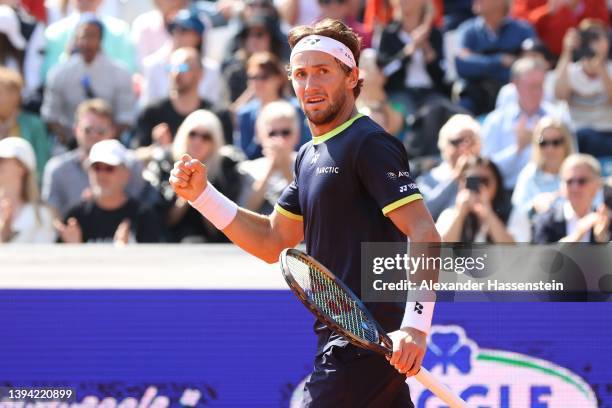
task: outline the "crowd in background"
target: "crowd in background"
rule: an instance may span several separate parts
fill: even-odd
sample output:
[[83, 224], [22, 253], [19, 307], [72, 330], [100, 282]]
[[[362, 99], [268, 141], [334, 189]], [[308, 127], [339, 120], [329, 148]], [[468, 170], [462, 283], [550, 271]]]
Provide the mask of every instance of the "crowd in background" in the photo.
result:
[[356, 107], [404, 144], [417, 182], [442, 237], [446, 242], [610, 242], [612, 202], [612, 185], [606, 177], [612, 173], [612, 68], [609, 24], [612, 1], [594, 0], [161, 0], [129, 2], [117, 0], [0, 0], [0, 242], [31, 243], [227, 242], [227, 238], [174, 192], [167, 181], [174, 162], [186, 153], [207, 164], [209, 181], [222, 193], [250, 210], [268, 214], [292, 178], [296, 151], [312, 137], [285, 71], [290, 52], [286, 37], [291, 27], [330, 18], [342, 20], [362, 37], [363, 47], [359, 71], [365, 82]]

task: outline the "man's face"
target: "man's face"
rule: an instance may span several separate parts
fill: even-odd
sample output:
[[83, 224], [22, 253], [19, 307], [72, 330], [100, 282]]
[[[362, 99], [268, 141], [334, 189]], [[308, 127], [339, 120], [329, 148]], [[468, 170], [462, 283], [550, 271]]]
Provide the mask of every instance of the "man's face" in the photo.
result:
[[0, 101], [3, 101], [0, 104], [0, 120], [6, 120], [8, 117], [13, 115], [19, 110], [21, 99], [19, 90], [11, 86], [5, 85], [0, 84]]
[[202, 70], [196, 59], [196, 54], [188, 54], [180, 51], [173, 53], [170, 60], [169, 69], [170, 85], [172, 90], [182, 94], [194, 89], [197, 87], [202, 75]]
[[257, 130], [257, 136], [263, 147], [265, 156], [266, 148], [279, 148], [279, 149], [291, 152], [295, 147], [299, 141], [299, 133], [294, 119], [290, 118], [280, 117], [278, 118], [270, 119], [267, 123], [263, 123]]
[[599, 181], [591, 169], [586, 165], [577, 165], [565, 170], [561, 176], [562, 180], [561, 190], [564, 197], [566, 197], [574, 208], [581, 208], [590, 207], [597, 193], [599, 186]]
[[111, 120], [107, 117], [101, 116], [93, 112], [86, 112], [79, 118], [75, 128], [76, 139], [79, 146], [87, 155], [92, 147], [95, 143], [104, 140], [115, 138], [115, 130]]
[[320, 7], [322, 16], [325, 17], [339, 20], [343, 20], [349, 15], [350, 7], [349, 0], [319, 0], [318, 2]]
[[[349, 83], [351, 79], [341, 67], [335, 58], [326, 53], [318, 51], [305, 51], [294, 56], [291, 62], [291, 79], [294, 91], [306, 116], [313, 125], [321, 125], [331, 122], [342, 109], [347, 102], [347, 94], [354, 92]], [[354, 70], [351, 74], [353, 78], [353, 87], [358, 74]]]
[[443, 149], [442, 155], [453, 167], [461, 155], [469, 156], [475, 156], [479, 154], [480, 150], [480, 145], [477, 141], [477, 139], [472, 130], [466, 129], [460, 130], [449, 137]]
[[474, 0], [472, 7], [474, 13], [478, 15], [486, 15], [495, 12], [495, 13], [500, 12], [506, 7], [506, 0]]
[[76, 9], [80, 12], [93, 12], [95, 13], [102, 2], [102, 0], [74, 0], [74, 4]]
[[175, 26], [172, 31], [172, 38], [174, 49], [185, 47], [192, 48], [198, 48], [200, 44], [202, 39], [197, 31], [196, 31], [179, 26]]
[[109, 198], [116, 197], [123, 194], [129, 178], [129, 171], [124, 165], [112, 166], [105, 163], [98, 162], [96, 163], [92, 163], [89, 168], [89, 179], [92, 192], [95, 198]]
[[530, 113], [532, 113], [538, 110], [541, 104], [543, 96], [543, 88], [545, 77], [545, 72], [538, 70], [532, 70], [523, 74], [514, 81], [517, 91], [519, 104], [523, 111]]
[[90, 62], [93, 60], [100, 50], [101, 44], [101, 35], [99, 27], [95, 24], [83, 24], [78, 29], [75, 43], [80, 53], [85, 61]]

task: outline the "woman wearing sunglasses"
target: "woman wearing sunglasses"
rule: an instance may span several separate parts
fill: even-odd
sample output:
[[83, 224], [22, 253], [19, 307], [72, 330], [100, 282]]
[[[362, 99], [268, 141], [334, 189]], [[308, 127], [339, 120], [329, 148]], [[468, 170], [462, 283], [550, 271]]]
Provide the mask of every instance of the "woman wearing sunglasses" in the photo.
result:
[[455, 206], [444, 210], [436, 222], [436, 226], [442, 237], [444, 242], [478, 242], [501, 243], [530, 242], [530, 225], [526, 214], [512, 207], [504, 192], [502, 176], [493, 161], [477, 156], [468, 159], [465, 164], [461, 173]]
[[560, 185], [560, 179], [559, 170], [565, 158], [574, 152], [572, 136], [569, 130], [560, 120], [550, 117], [543, 117], [537, 124], [533, 133], [532, 143], [533, 147], [531, 161], [520, 173], [512, 196], [512, 203], [526, 212], [531, 216], [546, 211], [557, 198]]
[[537, 216], [534, 220], [534, 243], [572, 242], [605, 243], [610, 241], [610, 209], [603, 203], [596, 205], [596, 196], [602, 184], [600, 163], [593, 156], [586, 154], [572, 154], [564, 160], [559, 171], [561, 181], [560, 194], [564, 200], [557, 202], [545, 212]]
[[215, 228], [184, 200], [176, 196], [168, 182], [169, 174], [172, 169], [173, 162], [180, 159], [183, 154], [188, 154], [194, 158], [206, 164], [208, 171], [208, 178], [219, 191], [235, 200], [241, 189], [241, 177], [237, 169], [237, 164], [243, 157], [232, 147], [223, 145], [223, 132], [221, 122], [214, 113], [206, 110], [197, 110], [186, 117], [178, 129], [170, 151], [149, 163], [143, 174], [152, 187], [150, 194], [157, 210], [163, 218], [166, 227], [165, 238], [171, 242], [227, 242], [225, 236]]
[[245, 207], [253, 211], [264, 214], [271, 213], [282, 192], [293, 180], [293, 171], [296, 154], [295, 148], [299, 141], [298, 115], [293, 105], [284, 101], [277, 101], [266, 105], [259, 114], [256, 125], [256, 137], [262, 147], [263, 157], [241, 163], [239, 167], [245, 178], [244, 185], [244, 196]]

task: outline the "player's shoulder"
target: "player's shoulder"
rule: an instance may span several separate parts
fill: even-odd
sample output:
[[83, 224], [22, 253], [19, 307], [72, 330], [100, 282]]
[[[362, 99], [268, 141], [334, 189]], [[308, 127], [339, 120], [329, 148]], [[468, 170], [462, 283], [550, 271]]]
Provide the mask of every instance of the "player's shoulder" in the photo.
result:
[[387, 132], [382, 127], [369, 117], [364, 115], [355, 122], [354, 134], [352, 138], [354, 143], [360, 149], [365, 147], [370, 148], [370, 147], [374, 148], [377, 146], [386, 146], [396, 148], [403, 149], [403, 145], [398, 139]]

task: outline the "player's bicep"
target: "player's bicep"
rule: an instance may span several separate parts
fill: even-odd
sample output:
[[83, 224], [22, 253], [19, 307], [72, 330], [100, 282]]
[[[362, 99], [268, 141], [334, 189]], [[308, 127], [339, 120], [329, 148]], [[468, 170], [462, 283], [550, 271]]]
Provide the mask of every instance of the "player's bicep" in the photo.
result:
[[277, 206], [275, 210], [270, 216], [271, 227], [273, 235], [278, 242], [279, 246], [283, 248], [294, 247], [302, 241], [304, 236], [303, 224], [303, 220], [294, 217], [290, 217], [278, 211], [278, 209], [283, 207]]
[[410, 238], [412, 242], [439, 242], [440, 238], [432, 218], [428, 210], [425, 205], [423, 200], [416, 200], [399, 207], [387, 213], [387, 215], [398, 229]]

